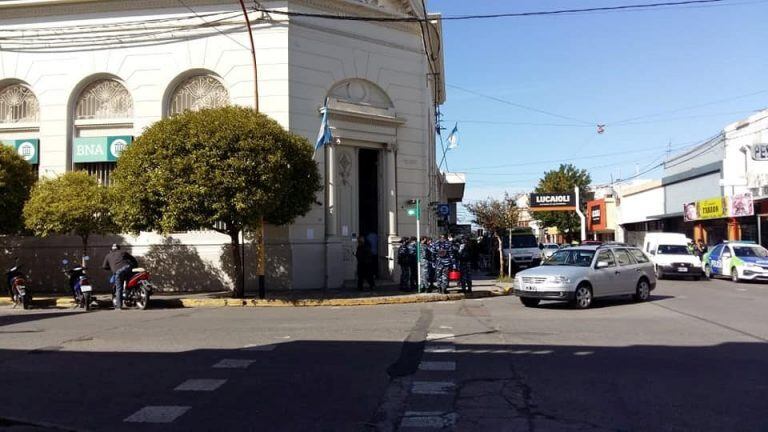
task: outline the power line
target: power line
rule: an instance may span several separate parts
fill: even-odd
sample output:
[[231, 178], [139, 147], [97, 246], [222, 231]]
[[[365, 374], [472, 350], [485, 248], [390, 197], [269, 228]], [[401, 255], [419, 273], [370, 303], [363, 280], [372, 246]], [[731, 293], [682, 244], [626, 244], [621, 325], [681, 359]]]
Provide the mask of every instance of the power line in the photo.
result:
[[526, 110], [562, 119], [573, 121], [594, 127], [597, 122], [591, 122], [571, 117], [566, 116], [548, 111], [514, 102], [494, 96], [489, 95], [451, 84], [447, 84], [446, 86], [471, 94], [491, 100]]
[[[213, 28], [219, 33], [234, 42], [238, 45], [250, 52], [251, 48], [243, 44], [218, 28], [214, 26]], [[194, 14], [194, 15], [207, 24], [209, 23], [192, 8], [186, 4], [183, 0], [177, 0], [177, 2], [184, 6], [187, 9]]]
[[[724, 2], [727, 0], [684, 0], [686, 1], [666, 2], [599, 7], [566, 9], [542, 11], [516, 12], [492, 14], [459, 15], [449, 16], [436, 16], [434, 20], [445, 21], [456, 21], [488, 19], [530, 17], [539, 16], [580, 14], [596, 12], [642, 10], [661, 8], [670, 8], [679, 6], [711, 4]], [[317, 13], [295, 12], [259, 8], [255, 10], [291, 17], [300, 17], [350, 21], [393, 22], [405, 22], [416, 23], [423, 20], [418, 17], [394, 17], [372, 16], [354, 16]]]

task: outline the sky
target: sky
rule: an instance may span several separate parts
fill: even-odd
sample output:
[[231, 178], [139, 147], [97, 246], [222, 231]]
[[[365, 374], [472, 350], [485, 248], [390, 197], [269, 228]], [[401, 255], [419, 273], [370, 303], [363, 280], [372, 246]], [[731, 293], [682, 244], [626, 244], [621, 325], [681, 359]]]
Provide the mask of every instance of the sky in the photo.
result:
[[[630, 176], [663, 160], [670, 148], [673, 154], [715, 135], [726, 126], [768, 106], [768, 0], [727, 0], [714, 6], [689, 6], [634, 12], [608, 12], [574, 15], [443, 22], [447, 101], [442, 107], [444, 138], [457, 123], [460, 135], [459, 147], [447, 152], [447, 170], [467, 173], [465, 202], [531, 190], [546, 171], [568, 162], [589, 171], [595, 185]], [[430, 0], [428, 9], [446, 15], [485, 14], [652, 3], [656, 0]], [[499, 98], [512, 104], [506, 104], [464, 90]], [[660, 168], [641, 177], [660, 178]], [[597, 134], [597, 124], [606, 124], [604, 134]]]

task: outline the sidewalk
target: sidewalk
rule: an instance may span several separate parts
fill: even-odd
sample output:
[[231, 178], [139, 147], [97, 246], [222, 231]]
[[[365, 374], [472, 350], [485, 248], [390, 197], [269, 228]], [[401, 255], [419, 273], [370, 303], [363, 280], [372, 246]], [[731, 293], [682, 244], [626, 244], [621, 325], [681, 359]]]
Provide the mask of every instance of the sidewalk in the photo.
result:
[[[479, 275], [473, 282], [473, 293], [463, 294], [453, 283], [449, 290], [449, 294], [402, 292], [393, 284], [383, 285], [374, 291], [359, 291], [355, 289], [270, 291], [268, 290], [266, 299], [255, 298], [254, 293], [247, 293], [246, 299], [233, 299], [230, 292], [194, 293], [157, 293], [151, 297], [150, 308], [156, 308], [251, 307], [307, 307], [330, 306], [354, 306], [419, 303], [460, 300], [470, 298], [482, 298], [506, 295], [507, 291], [492, 278]], [[73, 299], [68, 296], [39, 294], [33, 297], [33, 308], [74, 308]], [[111, 300], [107, 294], [97, 294], [100, 308], [110, 308]], [[12, 303], [6, 296], [0, 299], [0, 306], [12, 306]]]

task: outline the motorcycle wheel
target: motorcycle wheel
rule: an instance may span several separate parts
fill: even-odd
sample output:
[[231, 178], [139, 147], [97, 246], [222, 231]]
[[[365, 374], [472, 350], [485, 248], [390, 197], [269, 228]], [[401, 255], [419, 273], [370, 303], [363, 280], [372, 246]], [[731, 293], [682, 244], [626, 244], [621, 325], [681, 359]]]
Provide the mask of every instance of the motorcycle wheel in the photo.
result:
[[150, 293], [149, 289], [145, 286], [141, 286], [138, 290], [138, 297], [135, 303], [137, 307], [141, 310], [147, 309], [149, 303], [150, 297]]
[[91, 293], [89, 292], [85, 292], [87, 293], [83, 293], [82, 299], [83, 303], [83, 306], [86, 311], [89, 311], [91, 308]]
[[22, 308], [25, 309], [25, 310], [30, 308], [30, 295], [28, 294], [26, 294], [21, 298]]

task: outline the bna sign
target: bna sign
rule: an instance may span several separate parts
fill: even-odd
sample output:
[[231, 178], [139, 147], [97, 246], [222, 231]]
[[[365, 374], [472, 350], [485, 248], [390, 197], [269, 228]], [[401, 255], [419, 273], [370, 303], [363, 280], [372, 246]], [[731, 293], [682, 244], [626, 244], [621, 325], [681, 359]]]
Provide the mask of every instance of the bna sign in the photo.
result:
[[73, 144], [73, 162], [81, 163], [115, 162], [126, 147], [131, 144], [133, 140], [133, 136], [107, 136], [105, 137], [79, 137], [74, 139]]

